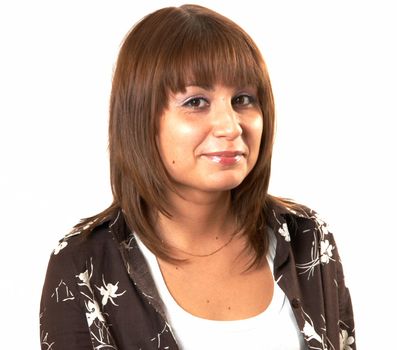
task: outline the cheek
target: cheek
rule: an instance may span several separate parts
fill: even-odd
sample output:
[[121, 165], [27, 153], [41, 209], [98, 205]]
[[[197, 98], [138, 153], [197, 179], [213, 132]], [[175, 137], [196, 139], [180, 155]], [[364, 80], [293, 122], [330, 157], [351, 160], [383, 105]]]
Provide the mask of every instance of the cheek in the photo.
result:
[[249, 132], [248, 130], [249, 135], [247, 139], [248, 146], [250, 151], [249, 163], [248, 166], [251, 171], [253, 167], [254, 167], [258, 159], [263, 130], [263, 122], [262, 117], [258, 118], [253, 119], [249, 125]]
[[194, 127], [194, 125], [178, 122], [173, 123], [165, 123], [161, 126], [160, 133], [157, 139], [159, 149], [164, 162], [174, 165], [179, 164], [183, 161], [186, 161], [190, 155], [194, 155], [195, 150], [200, 141], [199, 132], [198, 128]]
[[251, 145], [254, 149], [251, 151], [259, 151], [259, 148], [262, 136], [263, 130], [263, 121], [262, 117], [258, 117], [250, 121], [249, 128], [249, 136]]

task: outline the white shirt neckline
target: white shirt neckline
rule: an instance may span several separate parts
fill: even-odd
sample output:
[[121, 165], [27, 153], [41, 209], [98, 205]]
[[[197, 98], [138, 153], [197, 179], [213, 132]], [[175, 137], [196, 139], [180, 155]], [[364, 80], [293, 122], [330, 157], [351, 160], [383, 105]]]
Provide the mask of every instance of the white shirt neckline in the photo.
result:
[[[236, 349], [242, 348], [237, 343], [249, 340], [256, 343], [249, 349], [259, 349], [268, 348], [264, 345], [270, 345], [269, 349], [291, 349], [296, 350], [303, 349], [303, 338], [298, 334], [300, 333], [293, 315], [291, 307], [284, 293], [275, 281], [272, 300], [266, 309], [257, 315], [242, 320], [211, 320], [196, 316], [183, 309], [176, 301], [170, 293], [162, 275], [156, 256], [144, 245], [137, 235], [135, 235], [138, 245], [147, 261], [160, 296], [166, 308], [165, 312], [174, 334], [181, 349], [218, 349], [221, 343], [221, 348]], [[273, 275], [273, 265], [276, 249], [276, 239], [273, 231], [269, 231], [269, 250], [267, 256], [268, 263]], [[287, 339], [278, 340], [280, 331]], [[275, 333], [274, 339], [265, 339]], [[274, 347], [274, 344], [280, 344], [281, 347]], [[229, 339], [230, 343], [225, 343], [225, 339]], [[203, 341], [203, 337], [209, 339]], [[260, 337], [265, 338], [258, 341]]]

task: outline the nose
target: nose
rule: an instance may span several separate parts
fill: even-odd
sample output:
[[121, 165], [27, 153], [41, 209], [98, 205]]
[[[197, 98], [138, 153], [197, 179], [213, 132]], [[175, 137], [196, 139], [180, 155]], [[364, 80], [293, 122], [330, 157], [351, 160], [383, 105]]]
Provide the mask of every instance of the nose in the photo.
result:
[[221, 103], [218, 107], [214, 109], [213, 114], [213, 135], [216, 137], [223, 137], [228, 140], [232, 140], [236, 138], [242, 134], [242, 128], [240, 124], [240, 119], [238, 113], [234, 110], [232, 105], [227, 103]]

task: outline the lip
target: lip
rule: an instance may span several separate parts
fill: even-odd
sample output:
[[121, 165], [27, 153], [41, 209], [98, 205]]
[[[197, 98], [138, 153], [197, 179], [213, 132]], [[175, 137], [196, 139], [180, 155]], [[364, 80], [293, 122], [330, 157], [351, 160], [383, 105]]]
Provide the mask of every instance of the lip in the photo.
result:
[[203, 155], [208, 156], [212, 156], [229, 157], [234, 157], [238, 155], [244, 155], [244, 152], [240, 151], [219, 151], [217, 152], [206, 153]]
[[216, 152], [206, 153], [202, 155], [214, 163], [223, 165], [228, 166], [236, 164], [245, 156], [244, 152], [240, 151], [220, 151]]

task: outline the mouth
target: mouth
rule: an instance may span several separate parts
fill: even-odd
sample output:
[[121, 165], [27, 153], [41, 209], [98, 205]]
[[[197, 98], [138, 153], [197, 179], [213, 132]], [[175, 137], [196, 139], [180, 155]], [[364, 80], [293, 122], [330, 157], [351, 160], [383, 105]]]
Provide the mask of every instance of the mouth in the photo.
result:
[[212, 162], [216, 164], [218, 164], [228, 166], [238, 164], [241, 159], [245, 157], [245, 153], [241, 151], [221, 151], [219, 152], [215, 152], [207, 153], [203, 154], [204, 157], [208, 159]]

